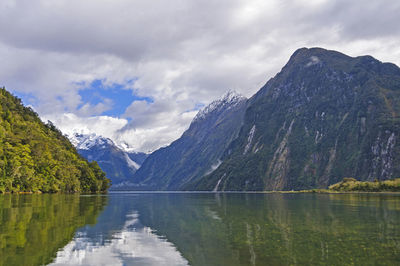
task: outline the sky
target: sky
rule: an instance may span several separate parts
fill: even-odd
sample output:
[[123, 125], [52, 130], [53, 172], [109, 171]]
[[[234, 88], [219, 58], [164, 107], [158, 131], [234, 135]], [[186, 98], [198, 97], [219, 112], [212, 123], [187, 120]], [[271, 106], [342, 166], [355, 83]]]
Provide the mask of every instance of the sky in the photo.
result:
[[36, 111], [44, 121], [50, 120], [66, 134], [79, 133], [94, 133], [113, 139], [117, 144], [126, 143], [134, 150], [149, 152], [166, 145], [180, 136], [188, 126], [199, 109], [220, 97], [229, 90], [235, 90], [247, 97], [251, 96], [281, 69], [295, 50], [302, 47], [320, 47], [339, 51], [352, 56], [371, 55], [383, 62], [390, 62], [400, 65], [400, 1], [386, 0], [210, 0], [41, 0], [0, 0], [0, 86], [4, 86]]

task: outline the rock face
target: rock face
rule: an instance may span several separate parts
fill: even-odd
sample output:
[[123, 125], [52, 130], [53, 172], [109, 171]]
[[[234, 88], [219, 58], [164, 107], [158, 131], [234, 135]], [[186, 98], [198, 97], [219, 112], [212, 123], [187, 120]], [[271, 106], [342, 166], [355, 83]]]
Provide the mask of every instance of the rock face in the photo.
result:
[[216, 170], [185, 188], [197, 190], [283, 190], [317, 188], [323, 188], [339, 181], [344, 177], [354, 177], [360, 180], [383, 180], [400, 176], [400, 70], [395, 64], [383, 63], [369, 56], [362, 56], [353, 58], [340, 53], [319, 48], [303, 48], [296, 51], [282, 70], [263, 87], [248, 101], [243, 124], [236, 140], [231, 143], [221, 159], [223, 161]]
[[117, 146], [111, 139], [102, 137], [95, 134], [75, 134], [69, 137], [71, 141], [77, 149], [78, 153], [90, 161], [97, 161], [102, 170], [106, 173], [107, 177], [112, 181], [112, 189], [118, 187], [123, 183], [129, 181], [148, 155], [143, 153], [128, 152]]
[[180, 138], [169, 145], [150, 154], [141, 167], [135, 174], [131, 182], [130, 189], [151, 190], [183, 190], [185, 186], [191, 182], [196, 182], [205, 175], [209, 174], [217, 168], [221, 162], [221, 157], [228, 146], [237, 136], [242, 123], [246, 102], [246, 98], [233, 92], [229, 92], [220, 99], [213, 102], [198, 113], [192, 122], [188, 130], [186, 130]]

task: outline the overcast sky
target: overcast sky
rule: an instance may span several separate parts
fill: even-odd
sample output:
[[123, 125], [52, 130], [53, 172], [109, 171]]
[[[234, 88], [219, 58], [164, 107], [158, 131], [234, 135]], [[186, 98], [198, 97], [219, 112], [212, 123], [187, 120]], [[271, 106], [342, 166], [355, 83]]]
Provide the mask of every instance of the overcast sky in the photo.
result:
[[301, 47], [320, 47], [337, 50], [352, 56], [369, 54], [382, 61], [400, 64], [400, 1], [390, 0], [295, 0], [291, 1], [277, 0], [199, 0], [195, 1], [185, 0], [0, 0], [0, 84], [23, 99], [24, 103], [32, 106], [44, 120], [50, 119], [65, 133], [79, 132], [100, 134], [120, 142], [124, 141], [137, 150], [147, 152], [169, 143], [180, 136], [190, 123], [198, 109], [232, 89], [248, 97], [253, 94], [282, 68], [294, 51]]

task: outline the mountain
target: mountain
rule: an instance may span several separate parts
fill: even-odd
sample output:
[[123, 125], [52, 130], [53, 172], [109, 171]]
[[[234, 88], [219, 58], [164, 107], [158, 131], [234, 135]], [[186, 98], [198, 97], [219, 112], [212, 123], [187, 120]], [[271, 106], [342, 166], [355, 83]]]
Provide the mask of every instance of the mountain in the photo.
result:
[[107, 191], [109, 185], [109, 181], [96, 162], [89, 162], [80, 156], [74, 147], [69, 141], [51, 122], [45, 125], [31, 108], [23, 106], [20, 100], [2, 88], [0, 92], [0, 193], [9, 192], [93, 192]]
[[210, 173], [219, 166], [221, 157], [228, 146], [238, 135], [246, 105], [246, 98], [233, 92], [229, 92], [220, 99], [213, 102], [198, 113], [190, 125], [189, 129], [185, 131], [181, 137], [166, 147], [161, 148], [150, 155], [136, 173], [131, 181], [130, 189], [147, 190], [178, 190], [183, 189], [186, 184], [197, 181], [205, 175]]
[[339, 182], [345, 177], [354, 177], [360, 180], [384, 180], [400, 176], [400, 69], [394, 64], [381, 62], [370, 56], [350, 57], [339, 52], [316, 48], [303, 48], [296, 51], [282, 70], [254, 95], [248, 102], [244, 117], [243, 125], [236, 140], [232, 142], [222, 158], [222, 163], [215, 171], [187, 187], [188, 189], [203, 190], [284, 190], [316, 188], [324, 188], [331, 184]]
[[115, 144], [111, 139], [96, 135], [97, 134], [75, 134], [68, 137], [76, 148], [79, 154], [90, 161], [96, 161], [111, 181], [113, 185], [113, 188], [124, 182], [129, 181], [134, 174], [146, 158], [148, 154], [142, 153], [128, 152]]

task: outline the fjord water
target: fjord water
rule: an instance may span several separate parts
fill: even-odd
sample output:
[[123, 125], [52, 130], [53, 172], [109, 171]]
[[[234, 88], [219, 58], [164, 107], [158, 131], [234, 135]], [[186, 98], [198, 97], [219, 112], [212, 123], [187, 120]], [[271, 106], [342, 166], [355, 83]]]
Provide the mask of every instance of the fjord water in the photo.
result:
[[107, 195], [0, 195], [0, 265], [107, 265], [388, 265], [397, 265], [400, 261], [400, 194], [315, 194], [197, 193], [111, 193]]

